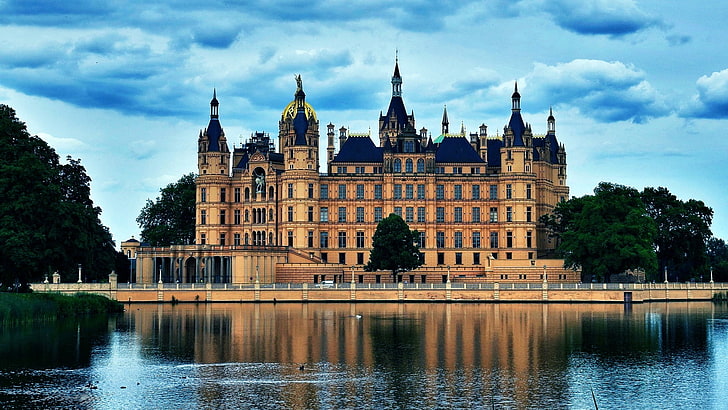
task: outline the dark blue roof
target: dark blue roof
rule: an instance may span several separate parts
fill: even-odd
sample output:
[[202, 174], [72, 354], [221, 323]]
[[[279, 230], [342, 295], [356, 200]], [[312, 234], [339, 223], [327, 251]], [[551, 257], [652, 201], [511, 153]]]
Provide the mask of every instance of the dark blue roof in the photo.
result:
[[245, 152], [238, 164], [235, 165], [234, 168], [238, 168], [240, 169], [245, 168], [249, 160], [249, 156], [247, 152]]
[[383, 149], [374, 145], [373, 141], [368, 137], [362, 137], [354, 136], [348, 138], [341, 148], [339, 152], [331, 162], [383, 162]]
[[400, 129], [404, 129], [408, 122], [408, 116], [404, 104], [402, 97], [398, 96], [392, 96], [386, 115], [385, 121], [394, 113], [398, 123]]
[[220, 151], [219, 139], [222, 134], [222, 128], [218, 119], [216, 118], [211, 118], [207, 128], [207, 134], [209, 143], [208, 152], [216, 152]]
[[501, 161], [500, 150], [503, 146], [503, 142], [502, 139], [487, 139], [487, 156], [488, 166], [496, 167], [501, 165]]
[[465, 137], [450, 137], [448, 136], [443, 139], [438, 148], [436, 154], [436, 162], [443, 163], [465, 162], [466, 163], [482, 163], [484, 162], [472, 146]]
[[558, 157], [557, 153], [559, 145], [556, 136], [553, 134], [549, 134], [542, 138], [534, 138], [533, 141], [534, 148], [533, 151], [534, 156], [534, 160], [538, 161], [541, 160], [545, 160], [540, 157], [538, 149], [546, 146], [546, 142], [548, 141], [550, 145], [550, 152], [546, 154], [550, 157], [544, 159], [547, 161], [554, 164], [558, 163]]
[[513, 146], [525, 146], [523, 138], [523, 134], [525, 130], [525, 125], [520, 113], [520, 111], [513, 111], [509, 123], [509, 127], [513, 131], [514, 137]]
[[296, 136], [294, 144], [296, 146], [307, 145], [306, 137], [306, 133], [308, 128], [308, 122], [304, 110], [299, 110], [296, 115], [293, 121], [293, 126]]

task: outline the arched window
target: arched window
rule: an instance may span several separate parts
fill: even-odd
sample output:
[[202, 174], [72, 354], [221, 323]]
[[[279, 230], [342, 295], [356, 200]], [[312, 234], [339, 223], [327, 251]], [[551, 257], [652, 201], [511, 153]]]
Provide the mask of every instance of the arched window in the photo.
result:
[[247, 202], [249, 200], [250, 196], [250, 188], [248, 187], [246, 187], [244, 193], [244, 198]]
[[273, 209], [270, 209], [269, 212], [269, 221], [273, 221], [274, 219], [273, 213]]
[[273, 234], [271, 231], [269, 234], [269, 242], [268, 240], [269, 245], [273, 245], [274, 244], [273, 241]]
[[273, 200], [275, 198], [274, 195], [274, 189], [271, 185], [271, 187], [269, 187], [269, 200]]
[[401, 160], [399, 159], [395, 159], [394, 164], [393, 172], [401, 172]]
[[245, 245], [249, 245], [249, 234], [247, 233], [245, 233], [244, 238], [244, 243]]
[[249, 222], [249, 210], [246, 209], [245, 211], [245, 215], [244, 218], [245, 222]]
[[405, 163], [405, 172], [410, 173], [414, 172], [413, 171], [413, 160], [408, 158]]
[[417, 160], [417, 172], [420, 173], [424, 173], [425, 171], [425, 169], [424, 160], [421, 158]]

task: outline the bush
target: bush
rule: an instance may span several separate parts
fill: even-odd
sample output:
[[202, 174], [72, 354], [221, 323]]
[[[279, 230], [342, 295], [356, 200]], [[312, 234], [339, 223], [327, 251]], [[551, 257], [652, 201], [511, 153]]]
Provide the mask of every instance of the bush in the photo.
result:
[[123, 305], [117, 302], [98, 295], [79, 293], [73, 296], [66, 296], [55, 293], [6, 293], [0, 292], [0, 325], [39, 321], [51, 321], [60, 318], [94, 314], [103, 314], [114, 313], [123, 311]]

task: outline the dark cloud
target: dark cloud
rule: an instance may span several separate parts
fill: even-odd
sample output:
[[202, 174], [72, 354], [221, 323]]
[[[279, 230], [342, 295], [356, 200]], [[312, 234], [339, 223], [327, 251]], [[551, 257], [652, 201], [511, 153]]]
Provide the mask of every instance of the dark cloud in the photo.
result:
[[702, 76], [697, 80], [696, 85], [698, 93], [688, 105], [682, 109], [681, 115], [685, 117], [719, 119], [728, 119], [728, 68], [721, 71], [712, 73], [710, 76]]
[[551, 66], [537, 64], [533, 72], [526, 77], [526, 87], [521, 87], [524, 100], [524, 108], [529, 100], [534, 99], [537, 107], [564, 104], [578, 108], [583, 114], [601, 122], [626, 121], [641, 123], [653, 118], [669, 115], [671, 111], [663, 96], [646, 81], [642, 72], [620, 62], [607, 62], [599, 60], [574, 60], [570, 62]]
[[618, 37], [633, 33], [662, 24], [658, 19], [649, 15], [638, 8], [632, 0], [614, 0], [610, 1], [600, 0], [551, 0], [545, 3], [545, 10], [550, 13], [555, 23], [566, 30], [585, 35], [606, 35]]

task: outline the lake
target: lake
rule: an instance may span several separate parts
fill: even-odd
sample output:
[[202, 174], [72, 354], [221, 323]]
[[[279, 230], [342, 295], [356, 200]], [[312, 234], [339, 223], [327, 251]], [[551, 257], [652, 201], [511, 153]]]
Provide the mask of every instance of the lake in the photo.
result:
[[397, 303], [158, 304], [127, 304], [125, 313], [117, 317], [2, 328], [0, 339], [0, 406], [7, 408], [253, 408], [328, 409], [351, 408], [557, 408], [594, 409], [623, 408], [727, 408], [728, 399], [728, 306], [707, 301], [634, 304], [457, 304]]

